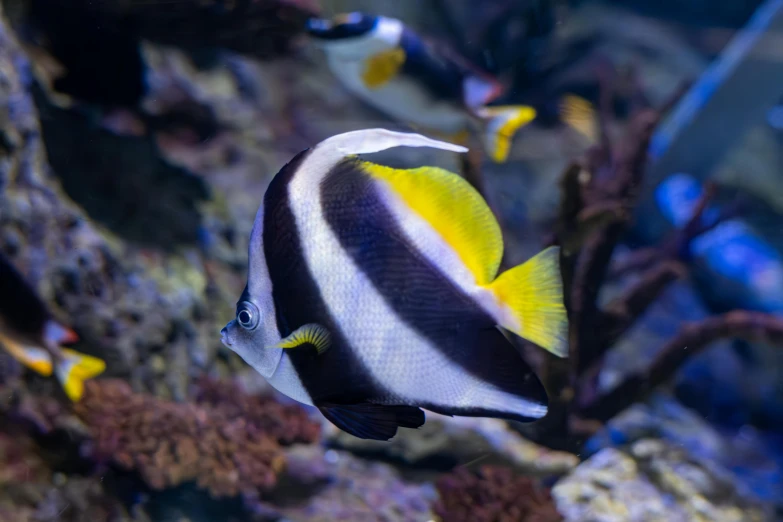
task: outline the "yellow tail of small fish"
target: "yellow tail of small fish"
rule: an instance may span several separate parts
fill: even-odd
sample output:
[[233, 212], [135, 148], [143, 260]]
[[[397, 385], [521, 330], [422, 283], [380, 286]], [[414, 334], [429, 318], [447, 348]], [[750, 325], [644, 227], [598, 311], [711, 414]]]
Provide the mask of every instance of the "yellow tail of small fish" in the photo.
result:
[[56, 367], [55, 372], [67, 395], [72, 401], [77, 402], [81, 399], [84, 389], [84, 381], [94, 377], [102, 373], [105, 369], [105, 362], [98, 358], [87, 355], [68, 349], [62, 349], [62, 359]]
[[560, 357], [568, 356], [568, 321], [563, 299], [562, 281], [559, 266], [559, 247], [549, 247], [526, 262], [503, 273], [493, 282], [487, 286], [495, 295], [501, 306], [501, 326]]
[[598, 141], [598, 123], [596, 111], [591, 103], [587, 100], [581, 97], [574, 95], [565, 95], [560, 102], [560, 115], [563, 122], [584, 136], [593, 144]]
[[530, 106], [496, 106], [482, 108], [478, 114], [484, 120], [483, 140], [485, 149], [492, 160], [497, 163], [502, 163], [507, 160], [513, 138], [519, 129], [533, 121], [536, 116], [536, 111]]

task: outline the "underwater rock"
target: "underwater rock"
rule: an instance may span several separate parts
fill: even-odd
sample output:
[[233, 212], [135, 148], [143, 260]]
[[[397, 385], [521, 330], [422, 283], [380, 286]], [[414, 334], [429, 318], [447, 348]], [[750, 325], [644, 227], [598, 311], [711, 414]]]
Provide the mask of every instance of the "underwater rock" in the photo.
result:
[[[325, 450], [319, 446], [294, 446], [285, 451], [288, 464], [287, 474], [297, 479], [298, 485], [286, 489], [294, 498], [285, 499], [285, 494], [279, 494], [270, 499], [273, 503], [265, 506], [267, 510], [276, 513], [280, 520], [300, 522], [365, 522], [371, 520], [387, 522], [415, 522], [433, 520], [430, 507], [437, 495], [431, 484], [415, 484], [404, 482], [393, 468], [383, 463], [366, 461], [343, 451]], [[312, 489], [322, 484], [311, 496], [302, 496], [301, 491], [308, 483]]]
[[123, 238], [142, 246], [172, 251], [180, 247], [198, 245], [202, 219], [198, 206], [211, 197], [204, 181], [181, 167], [175, 166], [164, 160], [152, 136], [119, 135], [102, 128], [86, 114], [74, 109], [62, 109], [51, 103], [41, 89], [36, 88], [34, 97], [39, 110], [42, 132], [49, 162], [67, 194], [88, 213], [90, 217]]
[[747, 426], [740, 429], [718, 431], [707, 423], [704, 418], [665, 395], [656, 395], [645, 404], [635, 405], [613, 419], [608, 426], [587, 442], [585, 449], [589, 454], [608, 447], [623, 447], [630, 443], [650, 438], [662, 440], [681, 449], [699, 461], [712, 463], [730, 477], [739, 496], [783, 510], [783, 452], [780, 445], [779, 435], [770, 435]]
[[307, 425], [306, 413], [296, 406], [284, 407], [271, 401], [255, 400], [237, 394], [235, 408], [224, 408], [225, 404], [216, 392], [203, 396], [204, 404], [170, 402], [147, 395], [134, 394], [126, 382], [118, 380], [99, 380], [88, 383], [83, 400], [75, 406], [75, 411], [87, 426], [92, 439], [88, 452], [95, 461], [109, 461], [126, 470], [136, 470], [153, 490], [161, 490], [192, 481], [216, 498], [234, 496], [242, 494], [252, 497], [274, 488], [279, 473], [285, 468], [285, 458], [276, 435], [282, 438], [281, 442], [314, 441], [319, 435], [318, 424]]
[[331, 424], [325, 425], [325, 435], [332, 445], [359, 455], [383, 459], [421, 469], [451, 470], [456, 466], [468, 466], [475, 461], [483, 465], [500, 464], [510, 466], [520, 473], [538, 476], [560, 476], [574, 468], [580, 460], [573, 454], [548, 449], [527, 440], [510, 428], [505, 421], [498, 419], [458, 417], [453, 418], [426, 412], [427, 422], [417, 430], [401, 429], [391, 441], [375, 441], [356, 438], [335, 428]]
[[563, 519], [554, 504], [549, 490], [535, 483], [531, 478], [515, 474], [511, 469], [502, 467], [483, 466], [475, 473], [464, 468], [460, 468], [452, 474], [441, 477], [436, 483], [440, 498], [435, 504], [434, 511], [443, 522], [556, 522]]
[[567, 521], [622, 522], [754, 522], [766, 520], [764, 510], [738, 497], [731, 482], [722, 471], [690, 456], [682, 449], [654, 439], [644, 439], [632, 445], [629, 454], [614, 448], [603, 449], [583, 463], [553, 487], [552, 493], [558, 508]]
[[68, 0], [17, 0], [7, 3], [14, 26], [37, 42], [42, 42], [60, 65], [61, 74], [53, 84], [56, 90], [86, 102], [109, 106], [134, 107], [147, 91], [146, 68], [140, 52], [141, 39], [184, 48], [200, 56], [205, 63], [214, 61], [219, 49], [228, 49], [266, 60], [288, 55], [301, 46], [306, 19], [318, 11], [315, 2], [308, 0], [213, 1], [185, 0], [175, 2], [138, 0], [120, 1]]
[[[225, 322], [225, 317], [215, 317], [222, 309], [210, 304], [202, 260], [188, 252], [166, 255], [144, 252], [122, 241], [91, 221], [88, 216], [69, 199], [48, 165], [36, 108], [29, 91], [32, 81], [31, 66], [7, 26], [0, 21], [0, 153], [0, 248], [23, 273], [58, 318], [77, 332], [82, 341], [74, 348], [107, 360], [107, 375], [132, 377], [135, 387], [155, 389], [158, 394], [184, 398], [188, 375], [208, 362], [220, 347], [219, 337], [216, 333]], [[156, 378], [157, 374], [149, 364], [154, 354], [162, 355], [169, 366], [166, 380]]]

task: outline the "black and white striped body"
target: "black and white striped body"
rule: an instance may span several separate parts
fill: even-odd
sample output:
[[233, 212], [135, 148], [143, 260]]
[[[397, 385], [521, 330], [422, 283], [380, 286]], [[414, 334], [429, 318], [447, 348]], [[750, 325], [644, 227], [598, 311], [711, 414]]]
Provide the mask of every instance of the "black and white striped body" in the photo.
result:
[[[420, 407], [444, 414], [492, 416], [528, 421], [542, 417], [546, 411], [546, 395], [541, 384], [511, 344], [497, 328], [503, 311], [486, 291], [479, 287], [445, 242], [417, 216], [406, 213], [403, 204], [381, 184], [363, 172], [352, 153], [373, 152], [398, 145], [448, 147], [420, 136], [376, 131], [381, 133], [370, 143], [345, 133], [296, 156], [272, 181], [256, 220], [251, 241], [248, 287], [242, 299], [254, 302], [264, 318], [258, 332], [244, 332], [233, 320], [224, 333], [224, 341], [266, 377], [276, 389], [301, 402], [321, 407], [374, 405]], [[316, 322], [332, 333], [332, 346], [322, 355], [306, 349], [281, 349], [273, 346], [298, 328]]]

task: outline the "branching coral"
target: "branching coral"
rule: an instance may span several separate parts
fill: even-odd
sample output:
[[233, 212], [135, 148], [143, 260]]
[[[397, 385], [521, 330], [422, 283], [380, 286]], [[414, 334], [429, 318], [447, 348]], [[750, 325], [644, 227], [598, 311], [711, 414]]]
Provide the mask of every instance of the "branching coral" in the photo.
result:
[[202, 398], [202, 404], [169, 402], [146, 395], [134, 394], [127, 383], [115, 379], [90, 382], [83, 400], [76, 407], [76, 412], [87, 425], [91, 436], [93, 457], [110, 461], [123, 468], [136, 470], [153, 489], [161, 489], [192, 481], [216, 497], [244, 494], [252, 496], [275, 487], [277, 476], [284, 467], [284, 456], [276, 437], [281, 436], [282, 442], [311, 441], [318, 437], [318, 426], [310, 425], [303, 411], [298, 414], [271, 401], [255, 400], [238, 393], [231, 397], [237, 404], [232, 407], [225, 390], [213, 386]]
[[[613, 390], [603, 394], [598, 390], [597, 377], [601, 370], [604, 356], [659, 296], [669, 283], [686, 273], [690, 241], [737, 212], [734, 207], [708, 222], [703, 213], [714, 192], [714, 187], [707, 190], [688, 223], [659, 245], [633, 252], [620, 264], [612, 265], [614, 251], [631, 224], [632, 211], [636, 207], [647, 164], [647, 151], [651, 136], [663, 113], [675, 98], [661, 110], [644, 109], [633, 116], [622, 139], [613, 144], [604, 125], [600, 126], [600, 143], [588, 152], [585, 159], [568, 167], [563, 176], [561, 205], [553, 242], [560, 245], [566, 304], [571, 325], [568, 360], [546, 359], [542, 363], [541, 374], [551, 395], [550, 414], [526, 433], [543, 444], [576, 450], [584, 437], [634, 402], [644, 399], [648, 392], [670, 379], [685, 360], [719, 338], [739, 338], [783, 344], [783, 319], [765, 314], [737, 311], [683, 326], [682, 331], [663, 347], [649, 368], [629, 376]], [[605, 306], [599, 306], [599, 295], [608, 277], [636, 273], [638, 281]]]
[[562, 520], [554, 505], [549, 491], [537, 485], [531, 478], [515, 474], [512, 470], [502, 467], [484, 466], [476, 473], [463, 468], [438, 480], [437, 487], [440, 497], [434, 508], [437, 515], [445, 522], [552, 522]]

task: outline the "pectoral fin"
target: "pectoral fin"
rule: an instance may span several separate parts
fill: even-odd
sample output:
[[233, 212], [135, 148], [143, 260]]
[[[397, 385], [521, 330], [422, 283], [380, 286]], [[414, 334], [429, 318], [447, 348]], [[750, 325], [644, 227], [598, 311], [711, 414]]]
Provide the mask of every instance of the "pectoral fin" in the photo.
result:
[[288, 336], [278, 343], [276, 347], [285, 349], [302, 347], [307, 345], [312, 346], [316, 349], [318, 354], [324, 353], [331, 346], [331, 335], [328, 329], [318, 324], [313, 323], [304, 325], [293, 332]]
[[424, 424], [425, 420], [424, 412], [417, 407], [400, 405], [394, 406], [379, 405], [370, 403], [360, 403], [351, 405], [338, 405], [324, 404], [319, 406], [320, 411], [329, 421], [342, 430], [358, 438], [377, 440], [389, 440], [396, 434], [398, 427], [417, 428]]

